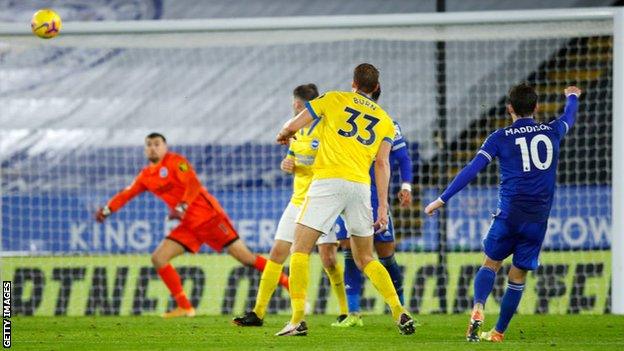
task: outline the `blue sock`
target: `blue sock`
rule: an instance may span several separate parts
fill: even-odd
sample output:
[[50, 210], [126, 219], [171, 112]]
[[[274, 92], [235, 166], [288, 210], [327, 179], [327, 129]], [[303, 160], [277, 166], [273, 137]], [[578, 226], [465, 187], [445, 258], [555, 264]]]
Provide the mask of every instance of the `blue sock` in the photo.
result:
[[344, 254], [345, 260], [344, 280], [345, 284], [349, 313], [360, 313], [360, 303], [363, 281], [363, 277], [361, 272], [358, 268], [352, 256], [351, 250], [345, 250]]
[[388, 272], [391, 278], [396, 291], [398, 295], [400, 301], [402, 305], [404, 304], [403, 281], [403, 276], [400, 267], [396, 261], [393, 253], [392, 255], [383, 258], [379, 258], [379, 260]]
[[496, 276], [496, 272], [491, 269], [487, 267], [481, 267], [477, 273], [474, 279], [474, 298], [473, 303], [475, 304], [480, 303], [485, 306], [486, 301], [493, 288]]
[[523, 292], [524, 288], [524, 284], [514, 283], [510, 281], [508, 284], [507, 288], [501, 302], [500, 313], [495, 329], [500, 333], [504, 333], [508, 326], [511, 319], [516, 311], [521, 299]]

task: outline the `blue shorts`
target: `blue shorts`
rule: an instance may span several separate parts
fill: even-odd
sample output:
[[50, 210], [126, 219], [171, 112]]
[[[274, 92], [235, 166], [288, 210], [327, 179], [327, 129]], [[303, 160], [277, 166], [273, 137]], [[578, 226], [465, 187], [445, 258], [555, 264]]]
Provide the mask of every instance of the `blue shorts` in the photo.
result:
[[484, 252], [490, 258], [497, 261], [501, 261], [513, 254], [512, 264], [516, 267], [523, 270], [535, 270], [539, 265], [539, 256], [541, 248], [547, 229], [547, 222], [535, 222], [511, 223], [504, 219], [496, 218], [493, 221], [488, 233], [483, 242]]
[[[392, 242], [395, 240], [394, 235], [394, 230], [392, 218], [390, 215], [387, 228], [384, 232], [374, 234], [374, 242]], [[345, 240], [349, 238], [344, 222], [341, 216], [339, 216], [335, 224], [336, 228], [337, 238], [339, 240]], [[377, 210], [376, 205], [373, 209], [373, 216], [375, 222], [377, 219]]]

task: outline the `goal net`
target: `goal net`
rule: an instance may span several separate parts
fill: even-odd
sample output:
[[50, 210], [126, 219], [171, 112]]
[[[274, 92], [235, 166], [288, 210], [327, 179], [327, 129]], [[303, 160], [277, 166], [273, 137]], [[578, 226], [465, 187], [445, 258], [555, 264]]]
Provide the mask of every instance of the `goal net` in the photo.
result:
[[[383, 91], [380, 103], [401, 125], [414, 165], [414, 204], [408, 209], [397, 208], [398, 172], [394, 171], [391, 196], [397, 236], [398, 260], [405, 273], [406, 305], [416, 313], [461, 313], [471, 308], [473, 278], [481, 262], [480, 241], [488, 229], [497, 200], [498, 169], [495, 161], [437, 217], [425, 218], [423, 208], [474, 155], [488, 133], [511, 123], [505, 112], [505, 96], [511, 86], [525, 81], [536, 87], [540, 96], [538, 120], [551, 121], [563, 111], [563, 88], [574, 83], [584, 90], [577, 122], [562, 144], [556, 195], [539, 269], [530, 274], [519, 313], [603, 313], [609, 311], [611, 264], [610, 250], [613, 26], [611, 19], [539, 21], [486, 24], [413, 23], [393, 26], [376, 23], [373, 17], [356, 20], [323, 18], [326, 27], [288, 28], [291, 18], [276, 20], [276, 28], [264, 25], [254, 29], [254, 20], [240, 20], [241, 28], [182, 31], [166, 20], [153, 32], [129, 29], [119, 33], [90, 34], [77, 25], [53, 40], [43, 41], [27, 35], [0, 35], [1, 279], [14, 281], [14, 312], [24, 315], [160, 314], [173, 304], [151, 265], [150, 254], [174, 225], [166, 220], [167, 208], [151, 194], [142, 194], [103, 224], [95, 223], [92, 213], [115, 193], [128, 185], [146, 162], [143, 152], [143, 138], [153, 130], [166, 135], [171, 149], [187, 157], [209, 191], [217, 197], [233, 219], [241, 237], [253, 251], [267, 255], [280, 216], [291, 194], [292, 179], [278, 169], [286, 150], [272, 141], [281, 124], [291, 116], [291, 92], [296, 85], [315, 82], [321, 91], [350, 90], [352, 68], [366, 61], [380, 68]], [[199, 254], [182, 256], [173, 261], [184, 281], [184, 287], [201, 314], [235, 314], [253, 305], [260, 274], [237, 263], [233, 258], [204, 249]], [[319, 259], [313, 259], [309, 299], [315, 313], [338, 313]], [[366, 284], [362, 299], [363, 309], [371, 313], [384, 313], [383, 300]], [[497, 311], [510, 261], [499, 274], [488, 310]], [[279, 287], [271, 303], [270, 312], [289, 312], [288, 294]], [[114, 31], [118, 23], [99, 23]]]

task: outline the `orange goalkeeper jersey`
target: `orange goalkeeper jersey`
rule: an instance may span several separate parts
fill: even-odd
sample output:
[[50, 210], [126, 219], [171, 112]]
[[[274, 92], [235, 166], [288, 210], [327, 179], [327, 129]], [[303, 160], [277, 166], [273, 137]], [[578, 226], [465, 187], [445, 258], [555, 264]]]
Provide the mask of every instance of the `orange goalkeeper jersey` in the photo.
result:
[[218, 213], [224, 213], [217, 200], [203, 187], [189, 162], [183, 156], [169, 151], [158, 164], [149, 165], [142, 169], [131, 185], [114, 196], [107, 204], [113, 213], [122, 207], [135, 196], [145, 191], [149, 191], [164, 201], [171, 210], [181, 202], [188, 203], [188, 208], [183, 220], [197, 225], [211, 218]]

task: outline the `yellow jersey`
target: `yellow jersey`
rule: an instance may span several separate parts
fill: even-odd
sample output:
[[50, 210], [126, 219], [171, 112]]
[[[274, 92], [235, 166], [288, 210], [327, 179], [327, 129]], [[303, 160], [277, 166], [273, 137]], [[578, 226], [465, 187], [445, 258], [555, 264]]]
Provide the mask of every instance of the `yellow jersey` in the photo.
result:
[[291, 199], [291, 203], [300, 207], [303, 203], [308, 190], [312, 181], [313, 173], [312, 168], [319, 146], [320, 142], [315, 128], [308, 127], [300, 130], [296, 135], [296, 140], [291, 141], [288, 152], [288, 157], [293, 158], [295, 162], [293, 186], [293, 193]]
[[313, 179], [338, 178], [361, 183], [370, 184], [370, 168], [382, 142], [386, 141], [392, 144], [395, 136], [395, 128], [392, 120], [384, 110], [375, 102], [369, 98], [358, 93], [332, 91], [306, 103], [306, 107], [314, 119], [310, 128], [319, 136], [320, 146], [313, 167]]

